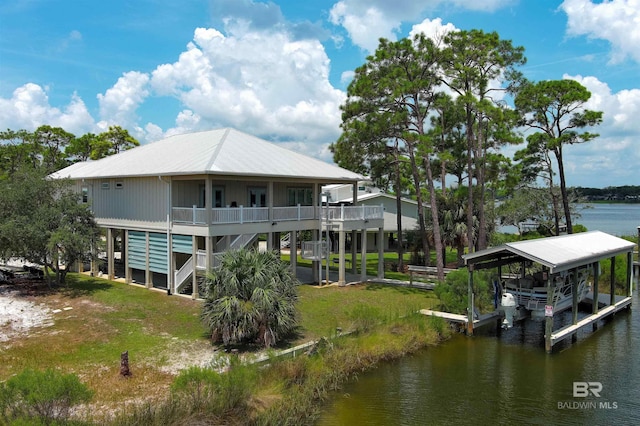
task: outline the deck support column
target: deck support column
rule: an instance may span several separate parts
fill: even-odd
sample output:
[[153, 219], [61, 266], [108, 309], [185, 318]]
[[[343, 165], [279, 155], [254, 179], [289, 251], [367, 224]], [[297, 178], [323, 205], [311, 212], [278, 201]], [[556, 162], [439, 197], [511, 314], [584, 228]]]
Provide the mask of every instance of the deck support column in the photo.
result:
[[367, 230], [362, 228], [361, 233], [361, 281], [364, 282], [366, 281], [366, 267], [367, 261], [366, 257], [367, 249], [366, 251], [367, 237]]
[[289, 237], [290, 245], [290, 267], [293, 273], [295, 274], [297, 269], [297, 231], [290, 231], [290, 239]]
[[[552, 349], [552, 344], [551, 337], [553, 329], [553, 309], [550, 316], [545, 312], [546, 319], [545, 320], [545, 349], [547, 353], [551, 353]], [[551, 274], [547, 272], [547, 299], [546, 306], [553, 306], [553, 295], [555, 289], [553, 285], [553, 279]]]
[[122, 243], [125, 248], [126, 255], [124, 257], [124, 265], [125, 279], [125, 283], [130, 284], [132, 283], [132, 271], [129, 264], [129, 230], [125, 229], [123, 232], [123, 241]]
[[352, 260], [351, 265], [352, 273], [355, 274], [357, 273], [357, 267], [356, 263], [357, 255], [357, 230], [352, 230], [351, 233], [351, 258]]
[[197, 257], [198, 245], [197, 238], [194, 234], [192, 237], [192, 263], [193, 267], [192, 276], [192, 299], [197, 299], [198, 297], [197, 269]]
[[[345, 231], [341, 229], [339, 232], [339, 257], [338, 286], [345, 286], [346, 282], [345, 275], [345, 243], [346, 235]], [[327, 258], [327, 265], [329, 261]]]
[[145, 284], [146, 288], [153, 288], [153, 275], [150, 269], [150, 260], [149, 251], [150, 245], [149, 238], [149, 234], [148, 230], [145, 234], [145, 240], [146, 238], [145, 245], [146, 260], [145, 269]]
[[611, 264], [610, 273], [610, 304], [611, 306], [615, 304], [615, 265], [616, 263], [615, 256], [610, 258], [610, 266]]
[[113, 280], [115, 276], [115, 254], [114, 256], [115, 249], [115, 245], [114, 228], [107, 228], [107, 277], [109, 280]]
[[469, 272], [468, 273], [468, 296], [467, 319], [467, 335], [473, 335], [473, 320], [474, 320], [473, 316], [474, 308], [474, 284], [473, 282], [474, 268], [471, 263], [468, 267]]
[[379, 280], [384, 278], [384, 228], [382, 227], [378, 229], [378, 276]]

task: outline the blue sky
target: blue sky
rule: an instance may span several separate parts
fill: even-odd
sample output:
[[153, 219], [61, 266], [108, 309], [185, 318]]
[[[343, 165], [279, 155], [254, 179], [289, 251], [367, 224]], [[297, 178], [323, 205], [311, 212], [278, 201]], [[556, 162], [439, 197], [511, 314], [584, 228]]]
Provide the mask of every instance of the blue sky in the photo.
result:
[[528, 63], [521, 69], [530, 80], [573, 78], [579, 81], [593, 93], [588, 108], [604, 111], [604, 123], [595, 130], [601, 135], [596, 141], [565, 149], [568, 185], [600, 187], [640, 183], [640, 1], [538, 0], [321, 0], [313, 1], [283, 0], [268, 2], [253, 0], [113, 0], [106, 2], [75, 0], [20, 0], [0, 2], [0, 128], [33, 130], [43, 123], [62, 127], [78, 136], [88, 132], [100, 133], [111, 125], [121, 125], [144, 144], [174, 134], [231, 126], [331, 162], [327, 146], [339, 137], [340, 111], [353, 70], [365, 62], [367, 55], [374, 52], [379, 38], [399, 39], [419, 30], [440, 34], [446, 29], [479, 29], [498, 32], [502, 38], [524, 47]]

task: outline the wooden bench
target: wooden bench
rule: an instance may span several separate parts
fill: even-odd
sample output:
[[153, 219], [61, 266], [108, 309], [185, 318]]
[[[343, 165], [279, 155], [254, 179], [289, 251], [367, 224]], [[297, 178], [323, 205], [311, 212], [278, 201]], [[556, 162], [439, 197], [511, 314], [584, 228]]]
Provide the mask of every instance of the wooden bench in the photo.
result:
[[[332, 262], [335, 266], [339, 266], [339, 258], [334, 258], [333, 257]], [[350, 266], [351, 262], [351, 259], [347, 258], [345, 258], [345, 267], [346, 267], [348, 263]]]
[[[416, 265], [408, 265], [408, 271], [410, 275], [410, 285], [413, 285], [413, 275], [415, 274], [427, 276], [427, 277], [437, 279], [438, 275], [437, 267], [426, 266]], [[445, 268], [443, 269], [445, 277], [449, 273], [455, 269]]]

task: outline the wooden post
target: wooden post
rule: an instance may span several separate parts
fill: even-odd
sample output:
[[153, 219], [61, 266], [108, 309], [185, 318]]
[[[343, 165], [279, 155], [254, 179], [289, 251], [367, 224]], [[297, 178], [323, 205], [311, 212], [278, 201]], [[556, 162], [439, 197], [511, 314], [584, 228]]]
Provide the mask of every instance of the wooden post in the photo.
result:
[[[576, 325], [578, 321], [578, 270], [574, 268], [571, 281], [572, 291], [572, 325]], [[572, 341], [575, 342], [577, 341], [577, 333], [572, 334]]]
[[631, 297], [632, 295], [632, 275], [633, 259], [633, 255], [632, 251], [631, 251], [627, 253], [627, 267], [626, 288], [626, 293], [627, 297]]
[[610, 258], [610, 262], [611, 266], [610, 275], [610, 305], [614, 305], [615, 303], [615, 266], [616, 262], [615, 260], [615, 256]]
[[128, 351], [126, 351], [122, 353], [121, 354], [120, 375], [124, 377], [128, 377], [132, 376], [132, 374], [130, 370], [129, 365]]
[[[546, 320], [545, 325], [545, 349], [547, 353], [552, 353], [552, 343], [551, 338], [553, 327], [553, 312], [548, 317], [545, 311]], [[549, 273], [547, 279], [547, 306], [553, 306], [553, 295], [555, 288], [554, 289], [552, 274]]]
[[471, 263], [468, 267], [469, 272], [468, 281], [468, 296], [467, 319], [467, 335], [473, 335], [474, 298], [473, 281], [473, 266]]
[[[599, 308], [599, 272], [600, 274], [599, 262], [595, 262], [593, 265], [594, 284], [593, 293], [593, 300], [592, 313], [597, 315]], [[598, 327], [597, 321], [594, 321], [592, 327], [593, 331], [596, 331]]]

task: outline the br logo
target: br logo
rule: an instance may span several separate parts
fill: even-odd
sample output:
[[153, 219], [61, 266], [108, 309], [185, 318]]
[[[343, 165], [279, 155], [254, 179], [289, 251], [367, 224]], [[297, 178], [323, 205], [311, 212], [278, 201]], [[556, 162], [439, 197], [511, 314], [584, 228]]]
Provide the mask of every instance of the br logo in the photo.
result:
[[603, 385], [599, 382], [573, 382], [573, 397], [577, 397], [582, 398], [587, 397], [591, 394], [596, 397], [600, 397], [600, 392], [602, 391]]

